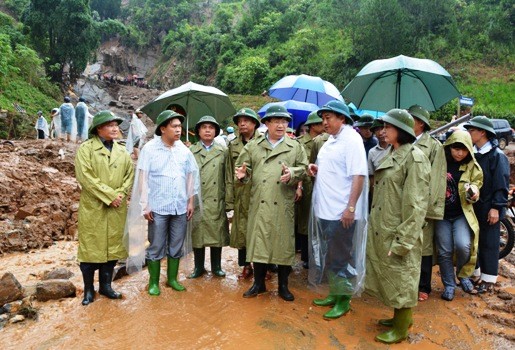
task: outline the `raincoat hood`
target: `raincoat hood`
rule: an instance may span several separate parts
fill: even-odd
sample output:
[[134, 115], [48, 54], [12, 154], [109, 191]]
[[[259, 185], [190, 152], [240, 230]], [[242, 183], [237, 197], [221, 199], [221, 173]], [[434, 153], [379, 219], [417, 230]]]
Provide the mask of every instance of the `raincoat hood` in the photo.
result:
[[472, 156], [474, 154], [473, 145], [470, 135], [468, 132], [460, 130], [455, 130], [447, 139], [444, 144], [444, 147], [447, 147], [455, 143], [460, 143], [466, 146], [467, 149]]

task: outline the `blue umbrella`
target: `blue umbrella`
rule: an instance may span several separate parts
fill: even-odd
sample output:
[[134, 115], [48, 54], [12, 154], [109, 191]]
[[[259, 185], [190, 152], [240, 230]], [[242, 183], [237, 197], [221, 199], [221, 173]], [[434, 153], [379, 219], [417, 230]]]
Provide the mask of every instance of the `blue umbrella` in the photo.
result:
[[358, 116], [362, 116], [364, 114], [368, 114], [376, 118], [377, 118], [387, 113], [383, 112], [374, 110], [358, 109], [352, 102], [348, 104], [349, 108], [350, 106]]
[[302, 74], [300, 75], [292, 75], [284, 77], [275, 83], [269, 90], [269, 96], [276, 98], [283, 101], [290, 100], [312, 103], [320, 107], [332, 100], [337, 100], [344, 101], [338, 89], [331, 83], [317, 77]]
[[268, 103], [261, 108], [258, 113], [262, 118], [265, 114], [267, 109], [272, 106], [282, 106], [288, 110], [288, 112], [292, 114], [292, 122], [289, 123], [289, 126], [295, 129], [302, 123], [306, 121], [307, 117], [311, 112], [320, 109], [316, 104], [311, 103], [289, 100], [285, 101]]

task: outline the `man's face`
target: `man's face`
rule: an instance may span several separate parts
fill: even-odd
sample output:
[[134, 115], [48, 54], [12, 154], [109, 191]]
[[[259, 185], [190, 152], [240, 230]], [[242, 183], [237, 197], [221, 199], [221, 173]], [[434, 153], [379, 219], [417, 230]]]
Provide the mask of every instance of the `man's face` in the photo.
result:
[[337, 116], [334, 112], [330, 112], [324, 111], [321, 116], [323, 121], [322, 123], [325, 130], [325, 131], [331, 135], [335, 135], [339, 132], [341, 127], [344, 123], [344, 118], [342, 115], [341, 117]]
[[324, 130], [324, 128], [323, 123], [318, 123], [314, 124], [311, 124], [309, 127], [311, 133], [311, 131], [317, 135], [320, 135]]
[[253, 134], [255, 131], [255, 122], [250, 117], [240, 116], [237, 120], [237, 124], [239, 131], [240, 134], [247, 135]]
[[378, 140], [381, 143], [385, 141], [385, 137], [384, 128], [382, 127], [377, 127], [374, 132], [374, 134]]
[[270, 118], [265, 121], [265, 125], [267, 126], [269, 135], [272, 139], [276, 139], [276, 140], [281, 138], [285, 135], [288, 124], [288, 120], [283, 118]]
[[483, 137], [486, 133], [486, 131], [475, 128], [467, 128], [467, 130], [469, 133], [471, 137], [473, 145], [474, 144], [476, 144], [480, 142]]
[[199, 126], [199, 136], [202, 142], [209, 144], [211, 144], [216, 136], [216, 130], [215, 126], [211, 123], [204, 123]]
[[181, 122], [178, 118], [174, 118], [165, 125], [167, 126], [161, 126], [160, 129], [162, 134], [161, 136], [164, 141], [169, 144], [173, 144], [176, 141], [180, 139], [181, 134], [182, 130], [182, 126]]
[[114, 121], [110, 121], [112, 122], [105, 123], [97, 127], [97, 135], [107, 141], [111, 141], [117, 138], [119, 134], [119, 127], [118, 122]]
[[136, 113], [136, 115], [140, 120], [142, 118], [143, 114], [144, 113], [138, 112], [140, 113]]
[[359, 134], [360, 134], [363, 139], [367, 139], [371, 138], [373, 134], [372, 133], [370, 130], [370, 127], [366, 127], [365, 126], [361, 127], [358, 127]]

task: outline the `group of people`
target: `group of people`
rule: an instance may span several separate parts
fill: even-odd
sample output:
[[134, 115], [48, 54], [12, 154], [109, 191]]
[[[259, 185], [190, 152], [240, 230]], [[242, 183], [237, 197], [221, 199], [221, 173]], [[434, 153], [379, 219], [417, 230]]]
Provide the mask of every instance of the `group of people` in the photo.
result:
[[[157, 296], [161, 293], [160, 282], [161, 261], [166, 257], [166, 285], [177, 291], [186, 289], [177, 279], [180, 258], [193, 251], [195, 266], [188, 278], [198, 278], [205, 273], [205, 248], [209, 247], [212, 275], [223, 278], [222, 247], [238, 248], [238, 264], [242, 269], [239, 278], [254, 280], [242, 297], [250, 298], [266, 292], [271, 269], [277, 271], [279, 296], [287, 302], [296, 299], [288, 286], [289, 275], [295, 262], [297, 231], [304, 268], [308, 268], [309, 285], [328, 294], [323, 298], [313, 300], [314, 305], [332, 308], [323, 315], [327, 319], [339, 318], [349, 311], [351, 298], [364, 290], [395, 310], [392, 317], [377, 321], [390, 329], [375, 338], [388, 344], [404, 340], [412, 323], [412, 308], [429, 297], [431, 290], [431, 275], [435, 250], [444, 286], [443, 299], [453, 300], [457, 276], [463, 291], [473, 294], [491, 291], [496, 280], [498, 263], [499, 225], [507, 201], [509, 166], [506, 156], [498, 149], [490, 119], [477, 116], [465, 125], [466, 130], [454, 130], [443, 145], [429, 135], [429, 113], [420, 106], [392, 110], [378, 119], [363, 117], [355, 124], [347, 104], [334, 99], [307, 117], [307, 133], [295, 140], [286, 135], [292, 116], [283, 106], [271, 106], [261, 120], [251, 108], [242, 108], [232, 117], [238, 131], [226, 148], [215, 142], [221, 127], [213, 116], [204, 116], [194, 126], [199, 142], [187, 147], [180, 139], [185, 116], [173, 110], [164, 110], [157, 118], [154, 138], [142, 147], [135, 169], [127, 151], [115, 141], [121, 119], [108, 111], [97, 113], [89, 130], [90, 138], [79, 147], [76, 160], [76, 176], [82, 188], [79, 210], [79, 259], [84, 281], [84, 306], [94, 301], [93, 274], [100, 269], [100, 294], [114, 299], [122, 296], [111, 287], [114, 263], [125, 258], [128, 272], [141, 270], [146, 264], [149, 274], [148, 295]], [[234, 209], [231, 230], [225, 213]], [[257, 131], [262, 122], [268, 128], [263, 135]], [[130, 204], [127, 215], [127, 199], [130, 193]], [[478, 275], [477, 286], [472, 277]]]
[[37, 112], [38, 118], [36, 122], [35, 128], [37, 131], [37, 138], [40, 139], [52, 138], [57, 139], [64, 139], [67, 141], [74, 141], [81, 142], [88, 139], [88, 129], [91, 122], [92, 116], [89, 112], [88, 107], [84, 98], [80, 97], [76, 106], [73, 105], [69, 96], [64, 97], [64, 101], [59, 108], [53, 108], [50, 113], [51, 117], [50, 127], [41, 110]]

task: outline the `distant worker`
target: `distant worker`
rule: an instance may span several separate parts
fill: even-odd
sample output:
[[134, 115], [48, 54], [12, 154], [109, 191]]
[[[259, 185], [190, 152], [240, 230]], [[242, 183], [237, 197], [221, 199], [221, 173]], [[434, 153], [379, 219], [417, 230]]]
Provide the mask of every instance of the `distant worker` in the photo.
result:
[[66, 138], [66, 141], [76, 141], [76, 128], [77, 130], [75, 115], [75, 110], [70, 98], [67, 95], [64, 99], [64, 103], [59, 107], [59, 113], [61, 121], [61, 136]]
[[38, 118], [35, 127], [37, 131], [37, 139], [44, 139], [49, 137], [49, 130], [48, 123], [44, 116], [43, 117], [43, 113], [41, 110], [37, 112]]
[[131, 154], [134, 159], [138, 159], [139, 153], [145, 142], [146, 138], [146, 134], [148, 130], [144, 123], [140, 120], [143, 116], [143, 112], [138, 108], [132, 116], [127, 138], [126, 145], [127, 151]]
[[363, 140], [367, 158], [370, 150], [377, 145], [378, 141], [371, 130], [372, 125], [374, 120], [374, 117], [368, 114], [363, 114], [353, 126], [358, 128], [358, 131], [361, 136]]
[[227, 141], [229, 142], [236, 138], [238, 136], [236, 136], [234, 131], [234, 127], [230, 126], [226, 128], [227, 134]]
[[88, 115], [89, 113], [88, 108], [83, 97], [80, 97], [78, 102], [75, 108], [75, 116], [77, 128], [77, 141], [79, 142], [84, 141], [88, 139], [88, 130], [89, 126], [88, 123]]
[[53, 108], [50, 113], [52, 119], [50, 125], [50, 138], [55, 139], [59, 139], [61, 134], [61, 123], [60, 119], [59, 110], [58, 108]]

